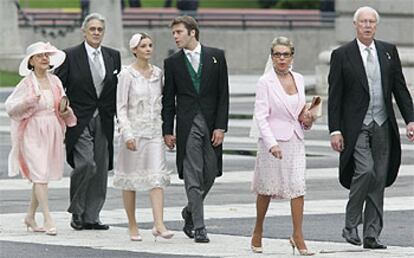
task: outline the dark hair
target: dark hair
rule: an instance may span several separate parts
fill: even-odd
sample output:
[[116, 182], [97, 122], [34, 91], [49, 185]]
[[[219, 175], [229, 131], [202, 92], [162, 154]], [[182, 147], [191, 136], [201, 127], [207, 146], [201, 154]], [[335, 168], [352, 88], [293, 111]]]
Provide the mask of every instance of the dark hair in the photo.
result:
[[195, 37], [198, 42], [199, 40], [199, 33], [200, 33], [198, 25], [196, 21], [193, 17], [189, 16], [178, 16], [177, 18], [176, 16], [170, 24], [170, 28], [171, 28], [175, 25], [179, 24], [183, 24], [188, 31], [188, 36], [192, 30], [195, 30]]
[[[143, 39], [148, 38], [152, 41], [153, 41], [152, 37], [148, 34], [144, 32], [139, 32], [137, 33], [141, 34], [141, 36], [140, 40], [137, 45], [134, 49], [137, 48], [140, 43]], [[137, 54], [133, 53], [134, 57], [136, 57], [136, 55]]]
[[[28, 69], [33, 71], [34, 70], [34, 66], [30, 64], [30, 61], [33, 56], [31, 56], [28, 61], [27, 66]], [[54, 66], [53, 65], [49, 65], [49, 70], [53, 68]]]

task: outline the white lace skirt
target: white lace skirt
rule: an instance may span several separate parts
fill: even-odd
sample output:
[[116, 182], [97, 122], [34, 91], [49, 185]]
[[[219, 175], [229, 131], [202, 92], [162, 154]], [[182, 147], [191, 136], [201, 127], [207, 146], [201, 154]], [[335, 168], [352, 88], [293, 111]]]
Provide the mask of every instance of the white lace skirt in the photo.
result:
[[131, 151], [127, 149], [125, 144], [121, 136], [121, 141], [119, 147], [119, 152], [114, 172], [113, 186], [124, 190], [137, 191], [149, 190], [157, 187], [162, 188], [170, 184], [170, 175], [171, 171], [167, 169], [165, 153], [165, 146], [163, 140], [159, 137], [151, 139], [143, 138], [136, 139], [137, 151]]
[[295, 134], [289, 141], [277, 141], [282, 151], [283, 158], [280, 160], [275, 158], [269, 151], [261, 139], [259, 139], [255, 170], [251, 187], [253, 192], [257, 194], [272, 196], [275, 199], [293, 199], [305, 195], [306, 190], [305, 179], [306, 160], [305, 153], [305, 148], [303, 140], [298, 139]]

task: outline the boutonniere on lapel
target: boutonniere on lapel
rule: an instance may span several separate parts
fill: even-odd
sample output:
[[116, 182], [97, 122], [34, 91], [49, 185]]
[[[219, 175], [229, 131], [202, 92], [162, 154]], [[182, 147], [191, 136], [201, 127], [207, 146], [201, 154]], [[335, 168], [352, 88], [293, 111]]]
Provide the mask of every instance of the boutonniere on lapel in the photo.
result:
[[218, 63], [217, 62], [217, 60], [213, 55], [212, 59], [214, 64]]
[[389, 53], [387, 51], [386, 53], [387, 59], [390, 60], [391, 60], [391, 57]]

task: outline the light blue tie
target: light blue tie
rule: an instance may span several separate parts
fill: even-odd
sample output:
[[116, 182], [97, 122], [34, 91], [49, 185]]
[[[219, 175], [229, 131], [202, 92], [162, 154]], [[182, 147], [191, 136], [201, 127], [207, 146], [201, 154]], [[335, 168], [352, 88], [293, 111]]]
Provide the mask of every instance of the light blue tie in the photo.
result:
[[378, 66], [374, 57], [373, 52], [371, 48], [368, 48], [364, 49], [368, 52], [367, 59], [366, 67], [367, 71], [367, 76], [369, 80], [374, 81], [377, 79], [377, 70]]
[[93, 57], [91, 65], [91, 72], [93, 80], [94, 85], [96, 89], [97, 95], [99, 96], [101, 92], [103, 87], [103, 83], [104, 77], [103, 68], [101, 63], [99, 59], [100, 53], [100, 51], [99, 50], [95, 50], [93, 53]]

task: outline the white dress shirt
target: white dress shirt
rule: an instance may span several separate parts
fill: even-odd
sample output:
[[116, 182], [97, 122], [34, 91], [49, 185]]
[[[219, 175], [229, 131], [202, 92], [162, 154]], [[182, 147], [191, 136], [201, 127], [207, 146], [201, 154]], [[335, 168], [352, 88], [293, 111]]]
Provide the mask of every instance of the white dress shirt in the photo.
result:
[[368, 47], [361, 42], [357, 39], [357, 42], [358, 46], [363, 62], [365, 69], [367, 68], [366, 66], [367, 62], [368, 52], [367, 53], [366, 49], [369, 48], [372, 54], [374, 59], [375, 59], [376, 63], [378, 63], [377, 56], [378, 56], [376, 50], [374, 41], [372, 41], [372, 42]]
[[[197, 46], [192, 50], [187, 49], [183, 49], [184, 53], [185, 53], [187, 58], [191, 64], [192, 64], [195, 71], [196, 71], [197, 73], [200, 62], [201, 52], [201, 44], [198, 42]], [[196, 65], [196, 67], [193, 66]], [[195, 65], [194, 63], [195, 61]]]

